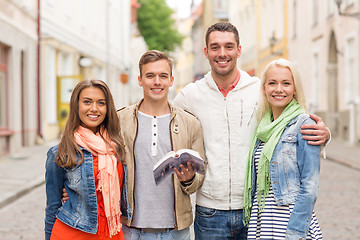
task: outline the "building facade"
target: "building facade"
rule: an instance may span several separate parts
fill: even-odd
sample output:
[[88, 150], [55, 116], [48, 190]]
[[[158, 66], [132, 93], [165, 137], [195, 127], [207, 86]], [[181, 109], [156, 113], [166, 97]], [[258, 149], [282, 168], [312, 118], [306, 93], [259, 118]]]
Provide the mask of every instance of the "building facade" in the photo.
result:
[[304, 1], [292, 0], [289, 3], [290, 26], [289, 27], [289, 58], [297, 62], [299, 67], [307, 97], [309, 111], [320, 115], [331, 130], [332, 137], [341, 139], [352, 144], [358, 144], [360, 137], [360, 105], [360, 85], [359, 81], [360, 77], [360, 24], [359, 5], [360, 1], [354, 0], [346, 0], [340, 1], [340, 12], [349, 15], [355, 13], [352, 17], [339, 15], [335, 0]]
[[191, 17], [192, 21], [192, 30], [191, 37], [193, 45], [193, 56], [194, 60], [193, 73], [193, 80], [199, 80], [210, 70], [210, 66], [204, 54], [205, 40], [205, 35], [208, 28], [213, 24], [217, 22], [224, 21], [228, 21], [229, 17], [228, 10], [230, 0], [204, 0], [199, 4], [193, 6]]
[[38, 133], [38, 103], [37, 99], [38, 93], [37, 64], [37, 41], [38, 37], [37, 32], [37, 1], [9, 0], [0, 0], [0, 94], [0, 156], [14, 153], [22, 147], [35, 144]]
[[[359, 0], [344, 0], [340, 1], [332, 0], [305, 1], [295, 0], [246, 0], [242, 1], [230, 0], [229, 21], [238, 27], [242, 48], [242, 54], [239, 60], [240, 67], [252, 75], [260, 76], [267, 63], [276, 58], [287, 58], [297, 64], [301, 75], [307, 100], [308, 111], [320, 115], [332, 131], [332, 137], [341, 139], [352, 144], [358, 144], [360, 139], [360, 29]], [[338, 11], [336, 1], [340, 7]]]
[[240, 43], [242, 47], [242, 54], [238, 62], [242, 69], [246, 71], [251, 75], [260, 76], [263, 68], [273, 59], [281, 57], [287, 58], [288, 53], [287, 48], [288, 41], [287, 37], [288, 25], [287, 27], [288, 19], [287, 10], [288, 8], [286, 0], [246, 0], [242, 1], [230, 0], [229, 17], [229, 21], [237, 27], [240, 37]]
[[110, 86], [117, 108], [129, 104], [130, 94], [128, 81], [130, 68], [130, 57], [131, 7], [130, 0], [119, 1], [111, 0], [81, 0], [73, 2], [69, 0], [41, 0], [41, 20], [40, 24], [41, 34], [41, 110], [41, 117], [42, 121], [41, 130], [44, 140], [50, 140], [58, 138], [62, 132], [68, 115], [70, 98], [72, 90], [78, 81], [85, 79], [102, 79]]

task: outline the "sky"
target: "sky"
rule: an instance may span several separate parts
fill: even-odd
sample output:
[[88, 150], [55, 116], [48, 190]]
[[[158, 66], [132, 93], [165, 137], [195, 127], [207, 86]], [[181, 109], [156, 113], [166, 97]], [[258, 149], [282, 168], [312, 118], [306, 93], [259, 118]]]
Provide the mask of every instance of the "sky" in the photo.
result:
[[[175, 11], [177, 11], [179, 17], [181, 18], [185, 18], [189, 16], [190, 16], [191, 10], [191, 4], [192, 0], [166, 0], [167, 4]], [[202, 0], [194, 0], [194, 4], [196, 5], [200, 3], [201, 3]]]

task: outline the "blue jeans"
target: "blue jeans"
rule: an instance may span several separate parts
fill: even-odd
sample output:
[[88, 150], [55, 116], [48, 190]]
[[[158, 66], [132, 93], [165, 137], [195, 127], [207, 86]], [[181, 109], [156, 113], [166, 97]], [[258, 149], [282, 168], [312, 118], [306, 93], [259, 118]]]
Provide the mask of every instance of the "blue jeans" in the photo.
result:
[[175, 230], [169, 230], [163, 233], [151, 233], [145, 232], [141, 230], [133, 228], [130, 228], [124, 225], [122, 225], [123, 235], [124, 233], [124, 239], [129, 240], [190, 240], [190, 232], [189, 228], [185, 228], [185, 229], [179, 231]]
[[238, 210], [220, 210], [208, 208], [196, 205], [195, 220], [194, 224], [195, 240], [208, 240], [231, 239], [238, 240], [247, 239], [247, 227], [243, 225], [243, 213], [242, 209]]

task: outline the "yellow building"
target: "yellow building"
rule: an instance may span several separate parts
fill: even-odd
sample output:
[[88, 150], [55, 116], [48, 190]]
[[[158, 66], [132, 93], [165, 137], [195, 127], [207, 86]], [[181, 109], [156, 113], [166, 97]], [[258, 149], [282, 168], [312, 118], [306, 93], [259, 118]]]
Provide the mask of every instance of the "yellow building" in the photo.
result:
[[249, 74], [259, 76], [264, 68], [271, 60], [282, 57], [287, 59], [288, 53], [287, 47], [288, 41], [287, 37], [288, 35], [288, 0], [242, 0], [244, 1], [229, 0], [231, 8], [229, 8], [229, 21], [237, 27], [240, 35], [240, 39], [242, 47], [242, 55], [239, 60], [240, 69], [241, 68], [249, 73]]
[[281, 57], [286, 59], [288, 55], [287, 45], [288, 41], [287, 37], [288, 35], [288, 25], [287, 27], [288, 19], [288, 0], [257, 0], [256, 5], [258, 21], [257, 27], [258, 37], [257, 41], [259, 48], [258, 50], [259, 58], [258, 72], [260, 73], [270, 61]]

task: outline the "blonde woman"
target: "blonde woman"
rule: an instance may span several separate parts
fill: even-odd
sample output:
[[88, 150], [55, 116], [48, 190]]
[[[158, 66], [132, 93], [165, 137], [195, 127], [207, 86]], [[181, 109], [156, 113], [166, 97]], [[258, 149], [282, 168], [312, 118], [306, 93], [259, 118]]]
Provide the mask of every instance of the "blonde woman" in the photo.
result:
[[259, 107], [259, 123], [250, 146], [249, 158], [246, 176], [244, 199], [244, 222], [249, 225], [248, 239], [322, 239], [321, 230], [313, 210], [318, 195], [318, 181], [320, 166], [320, 146], [309, 145], [307, 140], [303, 139], [300, 131], [302, 125], [316, 123], [304, 112], [306, 111], [304, 95], [298, 72], [292, 63], [284, 59], [278, 59], [268, 64], [262, 76], [262, 92]]

